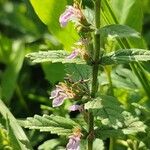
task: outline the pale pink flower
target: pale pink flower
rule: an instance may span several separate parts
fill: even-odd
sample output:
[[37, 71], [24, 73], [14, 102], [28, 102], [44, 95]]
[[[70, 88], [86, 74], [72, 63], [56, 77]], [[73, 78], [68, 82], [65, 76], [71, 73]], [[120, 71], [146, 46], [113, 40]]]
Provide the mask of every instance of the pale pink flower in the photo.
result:
[[61, 27], [65, 27], [69, 21], [78, 20], [80, 20], [82, 16], [81, 10], [78, 9], [72, 6], [66, 6], [66, 9], [64, 13], [60, 15], [59, 21], [61, 26]]
[[80, 50], [78, 49], [74, 49], [74, 51], [66, 58], [68, 59], [72, 59], [76, 58], [79, 54]]
[[70, 112], [71, 111], [77, 111], [75, 110], [83, 111], [84, 110], [83, 105], [78, 105], [76, 104], [69, 107]]
[[73, 135], [69, 137], [69, 141], [66, 147], [67, 150], [80, 150], [80, 146], [79, 148], [80, 142], [80, 137], [78, 136]]
[[53, 99], [52, 105], [53, 107], [57, 107], [63, 104], [64, 100], [69, 99], [74, 97], [74, 94], [72, 90], [68, 88], [66, 84], [65, 83], [61, 83], [58, 85], [56, 85], [56, 89], [51, 92], [50, 100], [51, 99]]

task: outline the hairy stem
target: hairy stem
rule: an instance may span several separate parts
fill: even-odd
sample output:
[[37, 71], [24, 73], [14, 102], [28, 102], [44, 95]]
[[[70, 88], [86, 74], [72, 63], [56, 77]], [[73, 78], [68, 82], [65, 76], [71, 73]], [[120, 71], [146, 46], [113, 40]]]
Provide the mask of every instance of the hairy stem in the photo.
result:
[[[95, 32], [94, 37], [94, 62], [92, 70], [92, 87], [91, 96], [93, 99], [96, 95], [98, 88], [98, 83], [97, 79], [98, 75], [99, 62], [100, 54], [100, 34], [95, 34], [98, 32]], [[88, 150], [92, 150], [93, 148], [93, 143], [94, 137], [93, 133], [94, 129], [94, 118], [92, 113], [90, 111], [89, 113], [89, 119], [88, 121], [89, 125], [89, 129], [88, 146]], [[94, 0], [94, 4], [95, 16], [95, 22], [96, 30], [100, 28], [100, 6], [101, 0]]]

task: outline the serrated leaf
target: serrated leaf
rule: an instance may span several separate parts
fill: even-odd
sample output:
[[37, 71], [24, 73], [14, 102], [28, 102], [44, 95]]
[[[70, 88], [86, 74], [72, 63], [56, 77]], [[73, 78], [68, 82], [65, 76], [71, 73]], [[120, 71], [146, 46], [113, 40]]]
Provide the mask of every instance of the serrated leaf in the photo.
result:
[[98, 97], [95, 99], [86, 103], [84, 107], [86, 109], [90, 109], [93, 113], [94, 117], [95, 116], [101, 117], [100, 118], [103, 124], [107, 124], [113, 126], [117, 128], [119, 123], [119, 120], [123, 120], [122, 116], [120, 115], [123, 111], [123, 109], [120, 105], [118, 101], [115, 97], [110, 96], [106, 96], [102, 95], [104, 96], [100, 95], [102, 96]]
[[61, 62], [62, 63], [74, 63], [81, 64], [85, 64], [85, 61], [81, 60], [80, 58], [68, 59], [67, 56], [69, 56], [69, 53], [68, 53], [63, 50], [53, 50], [49, 51], [41, 51], [27, 54], [26, 57], [28, 58], [34, 63], [50, 62], [55, 63]]
[[106, 126], [99, 128], [95, 130], [95, 134], [97, 138], [105, 139], [109, 137], [114, 137], [126, 135], [131, 135], [135, 134], [139, 132], [145, 132], [146, 126], [143, 122], [139, 120], [139, 118], [132, 116], [132, 114], [128, 112], [124, 111], [121, 115], [123, 116], [124, 120], [122, 123], [122, 127], [117, 128], [119, 129], [111, 128], [110, 128]]
[[121, 115], [123, 116], [124, 120], [124, 124], [122, 130], [123, 133], [126, 134], [134, 134], [140, 132], [145, 132], [146, 126], [142, 121], [140, 121], [138, 117], [135, 117], [130, 113], [126, 111], [124, 111]]
[[96, 137], [99, 138], [103, 138], [119, 136], [131, 134], [134, 134], [140, 132], [145, 132], [146, 126], [142, 121], [140, 121], [138, 117], [135, 117], [130, 113], [124, 110], [120, 105], [120, 104], [116, 98], [111, 96], [101, 96], [99, 97], [86, 103], [85, 105], [85, 109], [89, 109], [93, 114], [94, 115], [96, 120], [101, 122], [102, 126], [98, 127], [99, 128], [95, 130]]
[[72, 120], [71, 119], [58, 116], [50, 115], [51, 116], [45, 115], [42, 116], [36, 115], [35, 114], [34, 118], [30, 117], [25, 121], [20, 121], [20, 124], [26, 128], [33, 129], [37, 129], [44, 132], [51, 132], [52, 134], [65, 135], [70, 135], [73, 131], [74, 128], [79, 127], [80, 127], [77, 123]]
[[66, 70], [65, 68], [66, 74], [67, 74], [71, 75], [72, 79], [76, 81], [88, 79], [90, 78], [92, 74], [92, 70], [91, 66], [84, 64], [77, 64], [79, 65], [71, 64], [65, 64]]
[[113, 38], [119, 37], [118, 38], [134, 37], [138, 38], [140, 37], [140, 33], [133, 29], [128, 26], [124, 25], [114, 24], [112, 25], [108, 25], [103, 27], [96, 32], [97, 34], [101, 34], [101, 37], [104, 38], [110, 36]]
[[104, 65], [120, 64], [129, 63], [133, 62], [146, 61], [150, 60], [150, 52], [149, 50], [139, 49], [120, 49], [122, 50], [118, 50], [114, 52], [109, 53], [103, 56], [101, 60], [101, 64]]

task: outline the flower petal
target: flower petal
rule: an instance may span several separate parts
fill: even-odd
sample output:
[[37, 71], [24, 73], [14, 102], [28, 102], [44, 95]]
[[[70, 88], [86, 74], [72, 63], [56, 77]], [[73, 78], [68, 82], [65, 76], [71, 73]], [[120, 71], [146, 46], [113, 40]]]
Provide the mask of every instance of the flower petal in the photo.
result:
[[59, 19], [59, 20], [61, 27], [65, 27], [67, 25], [68, 21], [71, 21], [69, 20], [73, 17], [71, 16], [74, 16], [74, 7], [72, 6], [68, 6], [64, 13], [62, 14], [61, 15]]
[[58, 87], [56, 87], [56, 89], [51, 92], [50, 100], [51, 99], [52, 99], [58, 96], [59, 92], [60, 92], [64, 91], [60, 88]]
[[64, 101], [67, 97], [67, 95], [59, 95], [59, 96], [53, 99], [52, 105], [53, 107], [57, 107], [63, 104]]
[[80, 138], [78, 137], [72, 136], [71, 135], [68, 143], [66, 147], [67, 150], [79, 150], [80, 149], [79, 144], [80, 146]]
[[69, 107], [69, 110], [72, 111], [80, 110], [81, 106], [79, 105], [73, 105]]
[[73, 59], [79, 55], [79, 49], [75, 49], [67, 58], [68, 59]]

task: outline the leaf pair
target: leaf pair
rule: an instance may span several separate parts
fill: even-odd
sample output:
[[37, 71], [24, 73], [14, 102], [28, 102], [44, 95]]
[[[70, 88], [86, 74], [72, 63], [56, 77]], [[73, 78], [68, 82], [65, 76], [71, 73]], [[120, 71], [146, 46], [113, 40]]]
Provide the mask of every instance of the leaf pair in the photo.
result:
[[118, 101], [115, 97], [109, 96], [105, 96], [103, 95], [85, 104], [85, 109], [87, 109], [91, 111], [95, 117], [97, 123], [99, 124], [95, 132], [96, 136], [96, 137], [104, 139], [108, 137], [111, 137], [120, 136], [124, 134], [134, 134], [140, 132], [144, 132], [146, 128], [146, 127], [142, 121], [140, 121], [138, 117], [135, 117], [130, 113], [124, 110], [120, 105]]

